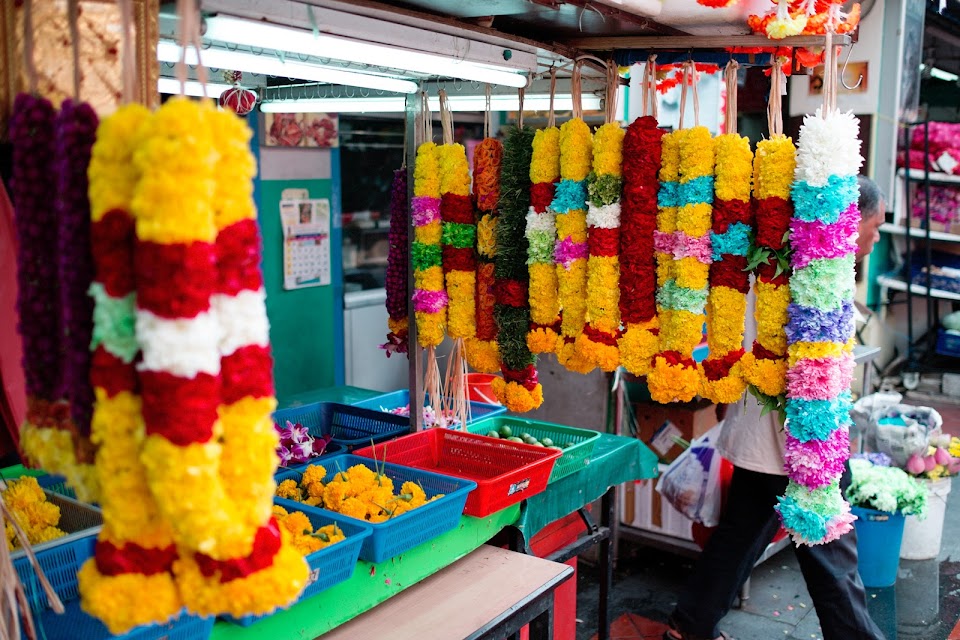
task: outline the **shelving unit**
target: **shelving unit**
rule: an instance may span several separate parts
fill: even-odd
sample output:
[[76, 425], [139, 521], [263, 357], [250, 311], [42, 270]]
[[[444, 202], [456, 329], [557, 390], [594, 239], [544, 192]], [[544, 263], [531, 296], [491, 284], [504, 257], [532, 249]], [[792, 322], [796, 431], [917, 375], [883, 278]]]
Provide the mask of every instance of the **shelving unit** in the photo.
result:
[[[883, 288], [899, 291], [908, 291], [907, 282], [898, 277], [885, 275], [877, 277], [877, 283]], [[945, 300], [960, 301], [960, 293], [958, 293], [932, 288], [930, 291], [930, 297], [937, 299]], [[912, 294], [927, 296], [927, 288], [921, 285], [913, 284], [909, 287]]]
[[[929, 236], [932, 241], [949, 242], [960, 242], [960, 234], [949, 233], [933, 230], [929, 230]], [[906, 227], [900, 225], [889, 223], [885, 223], [880, 226], [880, 231], [888, 234], [900, 236], [907, 236], [907, 231]], [[910, 237], [917, 238], [926, 238], [928, 234], [926, 229], [911, 227], [909, 231]]]

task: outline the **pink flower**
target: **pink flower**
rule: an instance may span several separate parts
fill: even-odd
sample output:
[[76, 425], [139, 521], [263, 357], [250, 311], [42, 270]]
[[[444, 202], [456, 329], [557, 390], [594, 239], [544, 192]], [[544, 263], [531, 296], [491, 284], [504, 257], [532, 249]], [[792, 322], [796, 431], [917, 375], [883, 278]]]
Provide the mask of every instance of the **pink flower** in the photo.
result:
[[934, 455], [935, 460], [937, 465], [942, 465], [946, 466], [950, 463], [952, 459], [949, 453], [945, 449], [941, 448], [937, 448]]
[[923, 458], [925, 472], [929, 472], [933, 471], [936, 467], [937, 463], [934, 456], [927, 456]]
[[906, 465], [906, 470], [913, 475], [918, 475], [924, 472], [925, 467], [923, 458], [918, 454], [914, 453], [909, 458]]

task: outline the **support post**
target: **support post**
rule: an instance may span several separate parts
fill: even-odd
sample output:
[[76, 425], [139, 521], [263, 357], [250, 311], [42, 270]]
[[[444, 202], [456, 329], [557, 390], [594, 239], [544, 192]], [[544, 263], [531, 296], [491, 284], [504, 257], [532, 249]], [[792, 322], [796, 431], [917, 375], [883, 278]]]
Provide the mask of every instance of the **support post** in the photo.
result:
[[[412, 301], [408, 300], [408, 358], [409, 368], [408, 375], [409, 403], [411, 430], [416, 432], [422, 430], [423, 408], [423, 393], [420, 387], [422, 352], [418, 343], [416, 315]], [[414, 192], [414, 172], [418, 137], [417, 132], [417, 121], [420, 110], [420, 93], [406, 95], [405, 106], [405, 138], [408, 142], [405, 149], [405, 160], [407, 172], [407, 185], [408, 189], [407, 200], [408, 211], [412, 211], [411, 204]], [[415, 239], [413, 217], [408, 215], [408, 255], [412, 255], [412, 246]], [[414, 290], [413, 261], [408, 259], [408, 291], [411, 297]], [[428, 137], [431, 132], [425, 132]]]

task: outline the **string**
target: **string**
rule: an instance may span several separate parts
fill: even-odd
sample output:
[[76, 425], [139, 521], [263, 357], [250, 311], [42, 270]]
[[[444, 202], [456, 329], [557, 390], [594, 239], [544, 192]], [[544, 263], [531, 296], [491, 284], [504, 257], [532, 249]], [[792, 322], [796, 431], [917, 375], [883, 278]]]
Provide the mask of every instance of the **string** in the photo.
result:
[[133, 30], [134, 26], [132, 0], [120, 0], [119, 4], [121, 12], [122, 32], [122, 103], [127, 104], [135, 100], [137, 92], [136, 56], [133, 44], [134, 40]]
[[484, 125], [484, 130], [483, 137], [486, 138], [490, 137], [491, 125], [491, 87], [489, 83], [485, 87], [485, 102]]
[[692, 87], [692, 96], [694, 108], [694, 117], [695, 127], [699, 125], [699, 105], [697, 81], [697, 73], [695, 68], [695, 64], [692, 60], [687, 62], [690, 72], [690, 80]]
[[36, 94], [38, 81], [34, 59], [34, 53], [32, 9], [32, 0], [24, 0], [23, 8], [24, 30], [24, 47], [23, 51], [24, 63], [28, 78], [29, 90], [30, 94]]
[[452, 119], [448, 119], [449, 111], [449, 105], [446, 91], [441, 89], [439, 92], [440, 116], [441, 120], [443, 144], [453, 144]]
[[738, 91], [737, 77], [739, 65], [735, 60], [731, 60], [727, 65], [725, 73], [727, 96], [727, 107], [725, 125], [725, 133], [737, 133]]
[[684, 118], [686, 107], [688, 88], [689, 65], [685, 62], [682, 68], [681, 83], [682, 84], [681, 91], [681, 96], [679, 114], [678, 130], [684, 128]]
[[571, 84], [572, 110], [572, 114], [574, 118], [582, 118], [581, 73], [582, 62], [578, 60], [574, 64], [572, 75]]
[[197, 76], [202, 88], [203, 98], [207, 99], [207, 69], [202, 65], [201, 54], [202, 47], [199, 34], [199, 28], [198, 13], [195, 0], [177, 0], [177, 11], [180, 27], [180, 57], [176, 67], [176, 76], [180, 84], [180, 93], [186, 95], [185, 87], [187, 79], [187, 72], [186, 53], [189, 46], [193, 45], [197, 58]]
[[644, 117], [648, 115], [649, 101], [649, 72], [650, 62], [648, 58], [647, 62], [644, 66], [643, 76], [641, 80], [641, 96], [642, 104], [641, 115]]
[[525, 88], [519, 88], [518, 91], [519, 110], [518, 115], [518, 121], [517, 126], [522, 129], [524, 125], [523, 122], [524, 110]]
[[551, 66], [550, 75], [550, 95], [548, 119], [547, 125], [550, 129], [556, 126], [555, 111], [555, 95], [557, 79], [557, 69]]
[[654, 54], [648, 58], [649, 75], [648, 79], [649, 87], [651, 115], [656, 119], [658, 119], [658, 102], [656, 86], [657, 73], [656, 66], [656, 60], [657, 56]]
[[73, 74], [72, 79], [74, 100], [79, 100], [81, 79], [80, 64], [80, 39], [78, 19], [79, 10], [78, 5], [78, 0], [68, 0], [68, 22], [71, 41], [71, 48], [73, 67]]
[[605, 123], [609, 123], [613, 122], [616, 116], [617, 96], [619, 81], [618, 65], [612, 60], [608, 60], [606, 70], [606, 89], [605, 112]]

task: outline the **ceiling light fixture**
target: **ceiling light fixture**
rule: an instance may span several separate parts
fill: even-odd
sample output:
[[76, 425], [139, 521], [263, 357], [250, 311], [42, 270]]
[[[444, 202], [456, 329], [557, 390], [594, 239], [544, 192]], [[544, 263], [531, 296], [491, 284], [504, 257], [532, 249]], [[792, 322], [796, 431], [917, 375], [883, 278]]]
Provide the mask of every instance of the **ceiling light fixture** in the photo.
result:
[[507, 67], [476, 63], [450, 56], [439, 55], [323, 34], [314, 34], [305, 30], [223, 16], [214, 16], [206, 19], [206, 30], [203, 36], [208, 39], [254, 47], [274, 49], [281, 43], [284, 49], [314, 56], [399, 69], [441, 77], [448, 77], [519, 88], [527, 87], [527, 77]]
[[[372, 97], [370, 98], [336, 98], [300, 99], [265, 101], [261, 105], [261, 111], [269, 113], [298, 112], [309, 113], [313, 112], [326, 113], [389, 113], [404, 112], [406, 100], [402, 97]], [[449, 104], [451, 111], [469, 111], [484, 112], [486, 102], [484, 96], [449, 96]], [[491, 110], [496, 111], [515, 111], [519, 109], [519, 100], [517, 96], [500, 95], [491, 97]], [[527, 95], [524, 101], [524, 111], [545, 111], [549, 109], [549, 95]], [[600, 98], [592, 94], [582, 96], [582, 108], [587, 111], [599, 110], [601, 106]], [[554, 105], [555, 110], [566, 111], [572, 109], [572, 97], [568, 94], [555, 96]], [[435, 111], [439, 111], [439, 98], [430, 97], [430, 108]]]
[[[160, 94], [183, 95], [197, 97], [204, 97], [204, 87], [202, 83], [192, 80], [185, 82], [183, 91], [181, 93], [181, 88], [180, 81], [174, 78], [164, 77], [158, 78], [158, 90]], [[206, 97], [215, 99], [219, 97], [221, 93], [233, 87], [231, 85], [218, 83], [206, 83]]]
[[[298, 61], [283, 60], [274, 55], [211, 48], [202, 50], [201, 59], [204, 65], [208, 67], [283, 77], [400, 93], [416, 93], [418, 84], [410, 81], [335, 69]], [[181, 49], [177, 43], [162, 41], [157, 44], [157, 57], [160, 62], [175, 63], [180, 61]], [[186, 51], [186, 63], [190, 65], [198, 65], [197, 52], [191, 48]]]

